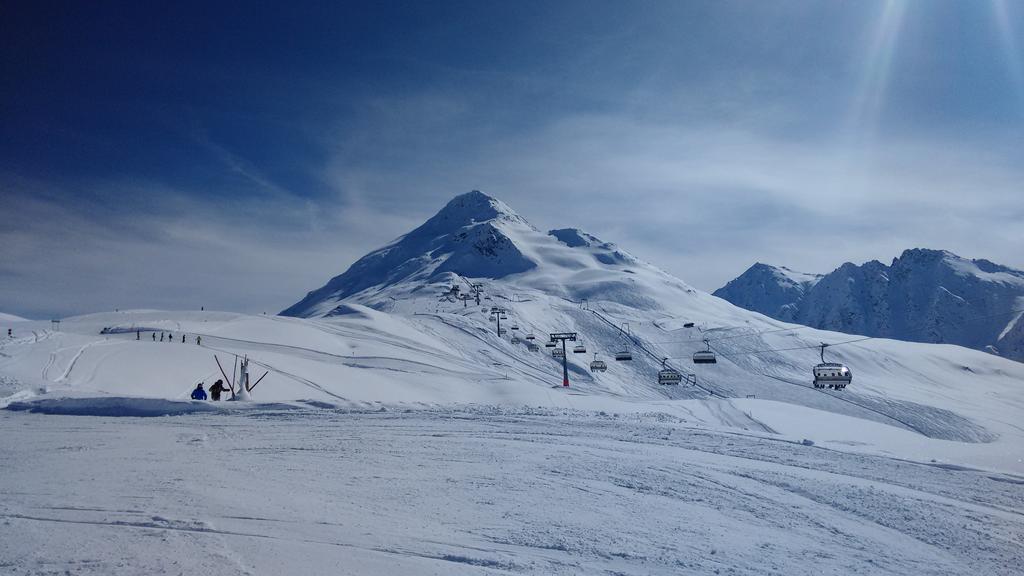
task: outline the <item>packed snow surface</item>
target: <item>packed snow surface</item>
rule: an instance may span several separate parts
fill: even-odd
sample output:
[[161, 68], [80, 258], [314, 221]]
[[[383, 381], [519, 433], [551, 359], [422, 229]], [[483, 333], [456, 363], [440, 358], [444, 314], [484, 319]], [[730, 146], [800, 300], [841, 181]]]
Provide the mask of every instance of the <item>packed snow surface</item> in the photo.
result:
[[624, 574], [905, 574], [910, 575], [1019, 574], [1024, 520], [1021, 509], [1022, 476], [830, 450], [761, 433], [704, 428], [690, 419], [550, 409], [463, 408], [402, 411], [271, 410], [152, 419], [64, 417], [0, 412], [5, 468], [0, 480], [0, 556], [6, 573], [17, 574]]

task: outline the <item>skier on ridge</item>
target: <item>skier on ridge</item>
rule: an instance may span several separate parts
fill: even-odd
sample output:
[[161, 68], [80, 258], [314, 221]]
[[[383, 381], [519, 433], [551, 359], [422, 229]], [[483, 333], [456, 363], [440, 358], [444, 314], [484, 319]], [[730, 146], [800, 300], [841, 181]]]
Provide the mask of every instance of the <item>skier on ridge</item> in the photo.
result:
[[203, 388], [203, 382], [198, 383], [196, 388], [192, 391], [191, 396], [191, 400], [207, 400], [207, 396], [206, 392]]

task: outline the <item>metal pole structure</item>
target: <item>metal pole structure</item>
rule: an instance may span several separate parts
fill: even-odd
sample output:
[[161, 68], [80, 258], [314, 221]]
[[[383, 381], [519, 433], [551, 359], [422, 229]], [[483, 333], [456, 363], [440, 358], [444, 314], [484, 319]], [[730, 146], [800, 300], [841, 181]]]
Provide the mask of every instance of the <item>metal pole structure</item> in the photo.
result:
[[553, 342], [557, 340], [561, 341], [563, 352], [562, 358], [563, 378], [563, 387], [568, 387], [569, 383], [567, 367], [567, 354], [566, 341], [577, 341], [577, 333], [550, 333], [550, 340]]
[[500, 311], [496, 314], [497, 328], [497, 334], [500, 338], [501, 334], [500, 319], [501, 319], [500, 315]]
[[567, 370], [567, 359], [565, 339], [562, 339], [563, 355], [562, 361], [563, 373], [563, 387], [569, 387], [569, 382]]

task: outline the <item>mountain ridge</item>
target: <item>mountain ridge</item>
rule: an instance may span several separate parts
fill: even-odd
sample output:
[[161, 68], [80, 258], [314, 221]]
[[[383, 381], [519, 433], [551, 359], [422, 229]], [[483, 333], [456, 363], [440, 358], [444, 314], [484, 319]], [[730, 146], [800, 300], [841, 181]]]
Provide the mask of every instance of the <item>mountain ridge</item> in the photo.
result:
[[1024, 306], [1024, 272], [981, 259], [966, 259], [946, 250], [915, 248], [906, 250], [887, 265], [875, 259], [860, 265], [847, 262], [825, 275], [801, 274], [815, 280], [800, 284], [785, 280], [784, 268], [757, 263], [712, 294], [739, 306], [777, 319], [829, 330], [929, 343], [952, 343], [1000, 354], [1016, 360], [1024, 360], [1024, 330], [1018, 313]]

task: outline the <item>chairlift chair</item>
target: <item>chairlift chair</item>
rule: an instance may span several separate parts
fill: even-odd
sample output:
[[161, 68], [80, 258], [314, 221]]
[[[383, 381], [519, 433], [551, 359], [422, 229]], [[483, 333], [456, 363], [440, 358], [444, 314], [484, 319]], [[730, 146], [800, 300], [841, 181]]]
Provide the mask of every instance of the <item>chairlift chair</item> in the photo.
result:
[[552, 349], [552, 357], [558, 359], [564, 358], [565, 354], [563, 349], [557, 347]]
[[513, 324], [511, 327], [511, 328], [513, 331], [517, 331], [519, 330], [519, 326], [517, 324]]
[[662, 364], [662, 368], [658, 373], [658, 385], [678, 385], [682, 380], [682, 374], [677, 370], [666, 366], [667, 359], [663, 359]]
[[586, 353], [586, 348], [582, 342], [577, 342], [575, 346], [573, 348], [573, 353], [576, 354]]
[[554, 341], [550, 341], [545, 343], [545, 347], [548, 348], [554, 348], [556, 347], [556, 343]]
[[623, 349], [615, 353], [615, 361], [631, 361], [632, 357], [631, 353], [627, 348], [623, 348]]
[[535, 335], [531, 333], [530, 333], [526, 335], [526, 339], [529, 340], [535, 340]]
[[704, 342], [708, 349], [702, 351], [698, 351], [693, 354], [693, 364], [716, 364], [717, 362], [716, 354], [711, 350], [709, 340], [705, 337]]
[[531, 342], [529, 343], [528, 344], [528, 349], [530, 352], [534, 352], [539, 351], [539, 347], [536, 343]]
[[822, 342], [820, 351], [821, 363], [814, 366], [812, 371], [814, 378], [813, 384], [814, 388], [829, 388], [837, 390], [842, 390], [852, 382], [852, 373], [848, 367], [841, 363], [829, 362], [824, 362], [824, 349], [829, 345]]
[[602, 360], [597, 360], [597, 355], [595, 352], [594, 356], [594, 360], [590, 364], [590, 370], [593, 372], [604, 372], [608, 369], [606, 363]]
[[514, 335], [513, 336], [511, 339], [511, 343], [513, 344], [517, 344], [520, 343], [520, 339], [518, 336]]

